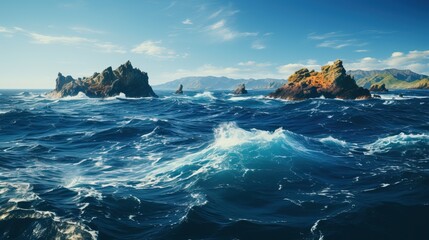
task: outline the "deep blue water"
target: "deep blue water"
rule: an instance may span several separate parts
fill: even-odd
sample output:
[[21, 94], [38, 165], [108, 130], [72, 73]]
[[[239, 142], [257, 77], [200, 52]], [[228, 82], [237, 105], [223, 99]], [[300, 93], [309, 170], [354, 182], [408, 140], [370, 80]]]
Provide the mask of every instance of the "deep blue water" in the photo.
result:
[[161, 98], [125, 99], [89, 99], [81, 96], [57, 100], [44, 97], [45, 90], [0, 90], [0, 239], [360, 239], [429, 239], [429, 91], [402, 91], [404, 98], [397, 97], [398, 92], [382, 94], [382, 99], [351, 101], [320, 99], [301, 101], [283, 101], [263, 98], [268, 92], [252, 92], [247, 96], [234, 96], [226, 92], [186, 92], [184, 96], [178, 96], [165, 91], [155, 91]]

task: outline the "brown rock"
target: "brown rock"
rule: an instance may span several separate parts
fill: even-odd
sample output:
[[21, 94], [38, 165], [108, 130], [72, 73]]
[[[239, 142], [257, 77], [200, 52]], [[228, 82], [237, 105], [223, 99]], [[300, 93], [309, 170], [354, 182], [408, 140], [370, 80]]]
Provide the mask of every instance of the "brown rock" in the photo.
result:
[[245, 84], [241, 84], [232, 92], [235, 94], [247, 94], [248, 92], [245, 88]]
[[59, 72], [56, 82], [56, 88], [50, 94], [51, 96], [56, 97], [74, 96], [81, 92], [85, 93], [89, 97], [107, 97], [119, 95], [120, 93], [124, 93], [128, 97], [157, 97], [148, 82], [148, 76], [146, 72], [143, 72], [138, 69], [133, 67], [130, 61], [127, 61], [126, 63], [120, 66], [114, 71], [109, 67], [100, 73], [94, 73], [91, 77], [74, 79], [70, 76], [65, 77]]
[[361, 87], [357, 86], [353, 78], [349, 75], [347, 75], [341, 60], [337, 60], [331, 65], [326, 65], [321, 68], [321, 72], [309, 71], [306, 68], [299, 70], [290, 76], [287, 83], [269, 95], [269, 97], [286, 99], [291, 100], [301, 100], [311, 98], [317, 98], [323, 96], [327, 98], [354, 99], [369, 99], [371, 96], [368, 90]]
[[388, 89], [386, 89], [385, 84], [372, 84], [369, 89], [369, 91], [374, 92], [388, 92]]

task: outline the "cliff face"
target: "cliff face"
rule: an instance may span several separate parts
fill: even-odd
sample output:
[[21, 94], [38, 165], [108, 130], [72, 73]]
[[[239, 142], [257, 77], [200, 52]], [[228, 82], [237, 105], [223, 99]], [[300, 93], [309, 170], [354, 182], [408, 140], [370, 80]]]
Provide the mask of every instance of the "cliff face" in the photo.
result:
[[299, 100], [311, 98], [317, 98], [323, 96], [327, 98], [354, 99], [366, 99], [371, 98], [370, 92], [366, 89], [359, 87], [351, 76], [347, 75], [341, 60], [337, 60], [331, 65], [327, 65], [322, 67], [320, 72], [310, 71], [305, 68], [299, 70], [290, 76], [287, 83], [269, 95], [269, 97], [293, 100]]
[[80, 92], [84, 93], [89, 97], [107, 97], [119, 95], [122, 91], [127, 97], [157, 97], [148, 82], [148, 76], [146, 72], [143, 72], [138, 69], [133, 67], [130, 61], [127, 61], [126, 63], [120, 66], [115, 70], [109, 67], [100, 73], [94, 73], [91, 77], [80, 79], [75, 79], [70, 76], [65, 77], [59, 72], [56, 82], [56, 88], [50, 94], [54, 97], [76, 96]]

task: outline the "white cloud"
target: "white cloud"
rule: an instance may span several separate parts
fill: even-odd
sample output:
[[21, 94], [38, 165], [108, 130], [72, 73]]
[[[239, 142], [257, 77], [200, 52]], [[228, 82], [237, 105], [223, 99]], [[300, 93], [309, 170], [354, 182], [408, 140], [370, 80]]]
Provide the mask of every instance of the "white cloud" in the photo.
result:
[[338, 32], [329, 32], [327, 33], [320, 34], [314, 33], [310, 33], [307, 37], [312, 40], [319, 42], [316, 46], [319, 47], [329, 48], [336, 49], [341, 49], [347, 47], [361, 47], [367, 45], [367, 43], [357, 39], [352, 39], [349, 37], [357, 34], [350, 34]]
[[0, 33], [13, 33], [14, 31], [9, 29], [5, 27], [0, 26]]
[[75, 26], [73, 27], [70, 28], [70, 29], [78, 33], [87, 34], [104, 34], [104, 32], [100, 30], [97, 30], [85, 27]]
[[141, 54], [145, 54], [145, 55], [157, 57], [162, 58], [173, 58], [177, 57], [177, 55], [174, 51], [161, 46], [162, 41], [154, 41], [148, 40], [141, 43], [137, 46], [131, 50], [131, 52]]
[[321, 66], [310, 60], [309, 62], [311, 62], [314, 64], [310, 64], [292, 63], [280, 66], [277, 69], [279, 73], [283, 75], [284, 78], [286, 78], [290, 76], [290, 75], [303, 68], [306, 68], [310, 70], [318, 70], [322, 67]]
[[398, 57], [403, 56], [403, 53], [401, 52], [393, 52], [391, 56], [392, 57]]
[[211, 19], [215, 18], [220, 15], [223, 11], [223, 9], [220, 9], [216, 11], [211, 14], [208, 18]]
[[226, 20], [222, 19], [213, 24], [208, 26], [207, 29], [212, 35], [223, 41], [228, 41], [241, 37], [257, 36], [258, 34], [259, 33], [251, 32], [239, 32], [232, 29], [226, 25]]
[[308, 34], [308, 38], [314, 40], [323, 40], [333, 38], [339, 37], [346, 36], [345, 34], [341, 34], [340, 32], [331, 32], [322, 34], [312, 33]]
[[252, 43], [251, 47], [252, 49], [261, 50], [266, 48], [266, 46], [260, 42], [258, 41], [256, 41]]
[[317, 43], [317, 47], [323, 47], [328, 48], [339, 49], [350, 46], [363, 46], [367, 44], [365, 43], [361, 43], [354, 39], [337, 39], [333, 40], [325, 40], [318, 44]]
[[[105, 53], [126, 53], [124, 47], [114, 44], [110, 42], [106, 42], [95, 39], [86, 38], [78, 36], [72, 36], [50, 35], [42, 34], [26, 30], [20, 27], [13, 27], [13, 29], [8, 29], [0, 26], [0, 32], [7, 31], [8, 34], [16, 33], [28, 37], [35, 43], [47, 45], [52, 44], [58, 44], [76, 46], [82, 46], [95, 49]], [[98, 31], [87, 28], [76, 28], [76, 27], [71, 30], [80, 31], [90, 31], [94, 33], [103, 33], [100, 31]]]
[[113, 44], [109, 42], [104, 42], [106, 43], [96, 43], [95, 46], [99, 48], [102, 52], [109, 53], [120, 53], [122, 54], [126, 53], [126, 50], [122, 47], [118, 45]]
[[355, 52], [360, 53], [368, 52], [368, 50], [364, 49], [358, 49], [356, 50], [355, 51]]
[[188, 18], [184, 20], [183, 19], [182, 24], [188, 25], [192, 25], [194, 23]]
[[97, 42], [94, 40], [80, 37], [72, 36], [57, 36], [45, 35], [37, 33], [29, 33], [29, 35], [36, 43], [45, 44], [67, 44], [69, 45], [86, 43]]
[[238, 65], [241, 66], [245, 66], [260, 67], [265, 67], [273, 65], [270, 63], [258, 63], [254, 61], [248, 61], [246, 62], [239, 62]]
[[390, 57], [383, 59], [379, 59], [370, 57], [366, 57], [353, 62], [347, 62], [344, 64], [347, 70], [354, 70], [358, 69], [365, 70], [384, 69], [388, 68], [407, 69], [414, 71], [418, 73], [423, 73], [427, 74], [429, 71], [429, 50], [422, 51], [414, 50], [407, 53], [399, 52], [393, 52]]

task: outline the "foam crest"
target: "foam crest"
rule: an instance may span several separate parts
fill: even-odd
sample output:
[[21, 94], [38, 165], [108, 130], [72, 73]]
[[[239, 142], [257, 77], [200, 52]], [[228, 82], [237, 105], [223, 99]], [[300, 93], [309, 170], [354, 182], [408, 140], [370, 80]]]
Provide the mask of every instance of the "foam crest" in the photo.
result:
[[260, 96], [234, 96], [228, 99], [228, 100], [233, 101], [244, 101], [253, 99], [256, 100], [266, 99], [266, 97], [262, 95], [258, 95]]
[[176, 186], [181, 183], [186, 184], [185, 189], [191, 186], [199, 179], [204, 179], [208, 176], [225, 170], [246, 171], [246, 167], [247, 161], [269, 161], [279, 154], [287, 152], [291, 155], [309, 152], [296, 138], [300, 136], [279, 128], [273, 132], [255, 129], [245, 130], [237, 126], [237, 123], [229, 123], [224, 123], [214, 130], [214, 139], [213, 143], [199, 151], [181, 158], [162, 163], [158, 162], [156, 166], [152, 166], [145, 169], [145, 177], [137, 187], [144, 188], [149, 186], [154, 187], [166, 187], [170, 185]]
[[345, 147], [349, 144], [345, 141], [341, 140], [335, 138], [331, 136], [330, 136], [323, 138], [319, 139], [319, 141], [325, 144], [332, 144], [337, 145], [343, 147]]
[[364, 146], [369, 152], [364, 154], [380, 153], [384, 153], [389, 151], [394, 148], [402, 147], [419, 144], [428, 144], [429, 142], [429, 135], [424, 133], [420, 134], [406, 134], [402, 132], [399, 134], [395, 135], [382, 138], [381, 138], [370, 144], [368, 144]]
[[215, 136], [215, 141], [213, 146], [223, 149], [227, 149], [232, 147], [246, 143], [269, 142], [273, 141], [275, 139], [284, 138], [284, 129], [280, 128], [276, 130], [272, 133], [271, 132], [254, 129], [247, 131], [238, 127], [236, 123], [231, 122], [222, 124], [218, 128], [214, 130]]
[[215, 97], [214, 96], [212, 92], [204, 91], [206, 92], [196, 94], [194, 97], [197, 98], [207, 98], [213, 100], [218, 99]]
[[77, 95], [73, 96], [67, 96], [60, 99], [62, 100], [81, 100], [90, 99], [85, 93], [81, 92], [80, 91]]

